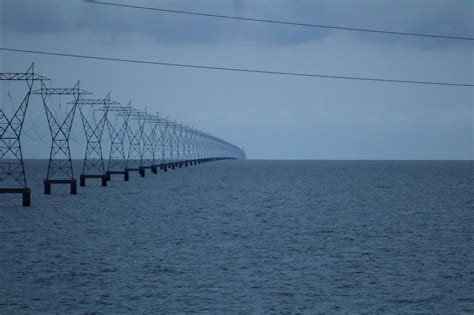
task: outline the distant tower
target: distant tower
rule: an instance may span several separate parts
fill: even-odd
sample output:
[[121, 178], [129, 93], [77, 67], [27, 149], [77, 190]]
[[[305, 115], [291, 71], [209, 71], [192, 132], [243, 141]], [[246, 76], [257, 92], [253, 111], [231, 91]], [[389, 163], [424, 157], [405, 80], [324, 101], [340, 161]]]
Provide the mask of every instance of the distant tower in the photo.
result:
[[129, 104], [127, 111], [123, 112], [122, 115], [126, 115], [128, 122], [127, 132], [128, 146], [128, 150], [126, 168], [126, 172], [127, 174], [132, 171], [140, 172], [141, 160], [141, 150], [143, 133], [144, 121], [140, 117], [143, 113], [134, 108]]
[[83, 165], [82, 173], [80, 177], [80, 185], [85, 187], [87, 178], [96, 178], [101, 179], [102, 186], [107, 186], [107, 179], [102, 150], [102, 137], [106, 125], [109, 109], [110, 106], [120, 104], [110, 99], [110, 93], [104, 98], [97, 98], [99, 99], [89, 98], [85, 99], [80, 97], [79, 102], [79, 109], [84, 132], [86, 139], [86, 148]]
[[[128, 179], [128, 173], [125, 172], [127, 160], [127, 156], [125, 152], [125, 138], [127, 134], [128, 122], [129, 115], [122, 115], [127, 112], [128, 107], [126, 106], [112, 105], [108, 107], [109, 113], [106, 118], [106, 124], [109, 132], [110, 144], [110, 148], [107, 166], [106, 177], [110, 182], [112, 174], [123, 174], [126, 182]], [[114, 114], [116, 121], [113, 123], [110, 113]]]

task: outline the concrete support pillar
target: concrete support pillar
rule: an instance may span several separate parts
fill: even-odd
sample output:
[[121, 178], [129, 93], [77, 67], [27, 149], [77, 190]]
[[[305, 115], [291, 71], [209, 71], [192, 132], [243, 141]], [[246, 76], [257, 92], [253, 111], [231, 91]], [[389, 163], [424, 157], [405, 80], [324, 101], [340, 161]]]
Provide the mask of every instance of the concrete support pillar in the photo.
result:
[[75, 195], [77, 194], [77, 182], [76, 180], [72, 180], [70, 186], [70, 194]]
[[23, 207], [29, 207], [31, 204], [31, 190], [29, 189], [25, 189], [22, 194], [22, 201]]
[[51, 182], [50, 184], [49, 180], [44, 180], [44, 194], [48, 194], [47, 195], [51, 194]]
[[101, 181], [101, 185], [104, 187], [108, 186], [107, 185], [107, 177], [105, 174], [103, 177], [102, 175]]

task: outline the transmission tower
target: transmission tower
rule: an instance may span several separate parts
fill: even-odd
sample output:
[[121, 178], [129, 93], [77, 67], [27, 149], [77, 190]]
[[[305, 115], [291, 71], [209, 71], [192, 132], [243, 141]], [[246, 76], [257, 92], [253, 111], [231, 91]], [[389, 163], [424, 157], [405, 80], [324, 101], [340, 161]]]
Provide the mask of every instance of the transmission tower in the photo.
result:
[[188, 141], [188, 155], [189, 165], [195, 165], [195, 148], [196, 138], [197, 134], [195, 129], [191, 128], [190, 128], [189, 132]]
[[110, 99], [110, 93], [104, 98], [97, 98], [99, 99], [90, 98], [86, 99], [82, 98], [79, 99], [79, 109], [84, 132], [86, 139], [86, 148], [83, 165], [82, 173], [80, 176], [80, 185], [85, 186], [87, 178], [96, 178], [101, 179], [102, 186], [107, 186], [107, 179], [102, 151], [102, 138], [104, 129], [106, 124], [109, 106], [120, 104]]
[[139, 172], [142, 177], [146, 176], [145, 175], [145, 169], [151, 169], [152, 173], [157, 174], [155, 156], [156, 148], [155, 144], [156, 140], [156, 135], [158, 124], [157, 118], [152, 115], [145, 113], [141, 113], [141, 115], [137, 117], [143, 125], [142, 134], [142, 145], [140, 149], [140, 163]]
[[[55, 88], [47, 87], [42, 80], [41, 88], [33, 93], [41, 95], [49, 127], [52, 140], [47, 175], [44, 181], [44, 194], [51, 194], [51, 184], [70, 184], [70, 194], [77, 194], [77, 181], [74, 177], [70, 150], [69, 139], [79, 98], [84, 94], [91, 94], [81, 89], [79, 80], [73, 88]], [[74, 100], [68, 104], [72, 105], [66, 110], [65, 117], [61, 117], [56, 111], [55, 106], [52, 102], [52, 97], [70, 96]]]
[[181, 130], [180, 137], [181, 135], [180, 144], [180, 167], [184, 166], [185, 167], [189, 166], [188, 165], [188, 153], [189, 131], [189, 127], [184, 125], [180, 125]]
[[151, 170], [156, 176], [158, 167], [157, 162], [157, 158], [158, 158], [157, 154], [158, 149], [160, 146], [159, 137], [160, 139], [159, 129], [160, 119], [158, 115], [154, 115], [156, 116], [152, 116], [152, 118], [150, 122], [152, 124], [151, 128], [153, 129], [152, 138], [153, 146], [152, 161]]
[[201, 131], [199, 131], [199, 137], [197, 143], [197, 160], [198, 164], [203, 164], [205, 145], [205, 134]]
[[175, 170], [176, 164], [176, 153], [175, 155], [176, 148], [177, 130], [177, 126], [176, 122], [170, 122], [168, 137], [169, 149], [169, 164], [168, 162], [169, 168], [170, 166], [172, 170]]
[[188, 143], [188, 147], [189, 165], [195, 165], [195, 147], [197, 134], [195, 129], [193, 128], [192, 127], [189, 131]]
[[176, 124], [174, 140], [175, 142], [175, 153], [176, 151], [175, 160], [175, 165], [180, 168], [182, 167], [181, 160], [182, 159], [181, 155], [182, 135], [182, 126], [178, 124]]
[[[160, 167], [160, 170], [163, 170], [164, 164], [163, 166], [164, 154], [164, 146], [163, 125], [164, 121], [161, 117], [160, 119], [159, 113], [156, 113], [155, 117], [154, 115], [154, 120], [156, 124], [155, 128], [154, 140], [153, 138], [154, 144], [155, 173], [156, 175], [158, 166]], [[158, 162], [159, 159], [159, 164]]]
[[128, 122], [127, 129], [128, 145], [127, 164], [125, 169], [127, 180], [129, 172], [133, 171], [140, 172], [140, 167], [142, 166], [141, 155], [142, 138], [143, 136], [144, 120], [140, 118], [143, 114], [142, 112], [130, 106], [130, 108], [125, 112], [120, 115], [126, 115]]
[[189, 133], [189, 129], [187, 126], [183, 126], [183, 130], [182, 149], [182, 154], [183, 166], [186, 167], [188, 166], [188, 151]]
[[20, 73], [0, 73], [0, 81], [8, 81], [9, 87], [8, 96], [11, 100], [10, 89], [10, 85], [12, 81], [22, 81], [26, 83], [26, 91], [25, 95], [18, 105], [12, 104], [13, 108], [13, 113], [9, 116], [4, 103], [0, 109], [0, 193], [7, 193], [22, 194], [22, 204], [26, 207], [31, 205], [31, 191], [27, 184], [21, 144], [21, 135], [26, 114], [34, 81], [39, 80], [42, 82], [49, 79], [34, 73], [34, 64], [32, 64], [26, 72]]
[[160, 119], [159, 122], [159, 127], [160, 135], [159, 139], [161, 150], [162, 156], [161, 154], [160, 169], [167, 173], [168, 167], [167, 152], [169, 151], [168, 148], [168, 140], [169, 128], [170, 124], [168, 119]]
[[[128, 115], [121, 115], [127, 112], [130, 107], [130, 103], [129, 106], [124, 106], [114, 105], [108, 106], [109, 114], [106, 118], [106, 124], [108, 128], [110, 140], [111, 141], [106, 174], [107, 180], [110, 181], [112, 174], [123, 174], [126, 182], [128, 179], [128, 173], [125, 172], [127, 160], [124, 143], [127, 132], [128, 124]], [[114, 113], [117, 120], [116, 125], [110, 120], [110, 112]]]

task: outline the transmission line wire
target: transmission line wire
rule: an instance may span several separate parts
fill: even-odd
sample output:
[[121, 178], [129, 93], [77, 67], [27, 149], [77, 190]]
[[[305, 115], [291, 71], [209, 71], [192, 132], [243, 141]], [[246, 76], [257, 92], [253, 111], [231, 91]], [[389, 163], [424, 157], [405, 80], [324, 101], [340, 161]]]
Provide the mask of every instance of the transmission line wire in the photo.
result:
[[170, 13], [190, 15], [206, 17], [228, 19], [244, 21], [248, 21], [266, 23], [304, 27], [308, 27], [339, 30], [344, 31], [351, 31], [362, 32], [377, 33], [389, 35], [411, 36], [418, 37], [437, 38], [442, 39], [457, 40], [474, 41], [473, 37], [450, 36], [446, 35], [430, 34], [407, 32], [401, 32], [384, 30], [348, 27], [328, 25], [305, 23], [287, 21], [264, 19], [251, 18], [235, 16], [189, 11], [167, 9], [126, 4], [121, 4], [102, 1], [88, 0], [82, 0], [87, 3], [88, 3], [135, 9], [147, 10]]
[[470, 83], [457, 83], [447, 82], [425, 81], [405, 80], [378, 78], [364, 77], [331, 75], [306, 73], [288, 72], [266, 70], [262, 70], [247, 68], [237, 68], [197, 65], [188, 64], [170, 63], [164, 62], [129, 59], [105, 57], [64, 53], [41, 51], [0, 47], [0, 50], [7, 51], [46, 55], [67, 57], [108, 61], [122, 62], [163, 66], [188, 68], [237, 72], [248, 73], [255, 73], [269, 75], [279, 75], [305, 77], [310, 77], [332, 79], [350, 80], [371, 81], [389, 83], [414, 84], [425, 85], [447, 86], [470, 87], [474, 87], [474, 84]]

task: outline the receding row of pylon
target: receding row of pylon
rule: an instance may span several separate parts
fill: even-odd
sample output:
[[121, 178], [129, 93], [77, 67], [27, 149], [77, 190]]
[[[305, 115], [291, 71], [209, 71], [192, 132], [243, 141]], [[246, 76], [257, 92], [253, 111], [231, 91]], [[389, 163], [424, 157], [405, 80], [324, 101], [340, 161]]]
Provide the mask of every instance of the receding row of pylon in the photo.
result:
[[[80, 180], [80, 185], [85, 187], [87, 179], [99, 179], [103, 187], [112, 179], [112, 175], [123, 175], [123, 180], [128, 181], [130, 172], [137, 172], [144, 178], [147, 168], [156, 175], [159, 169], [164, 171], [224, 159], [245, 159], [245, 152], [233, 144], [199, 130], [133, 107], [130, 102], [125, 106], [111, 99], [110, 94], [103, 98], [90, 98], [91, 93], [80, 88], [79, 81], [74, 87], [62, 88], [52, 87], [46, 83], [50, 80], [34, 73], [34, 64], [27, 71], [23, 73], [0, 73], [0, 80], [27, 82], [25, 96], [12, 115], [8, 117], [3, 107], [0, 111], [0, 184], [11, 182], [12, 186], [0, 188], [0, 193], [23, 193], [23, 206], [30, 206], [31, 192], [27, 185], [21, 145], [21, 134], [31, 94], [40, 94], [48, 123], [51, 137], [51, 146], [47, 174], [44, 183], [44, 194], [51, 194], [51, 185], [56, 184], [69, 184], [71, 194], [77, 194], [77, 181], [74, 175], [69, 140], [77, 111], [79, 114], [86, 142], [86, 148]], [[64, 116], [58, 115], [54, 107], [54, 101], [56, 97], [69, 98], [64, 109]], [[109, 151], [104, 154], [104, 140]], [[34, 89], [35, 82], [39, 82], [39, 88]]]

